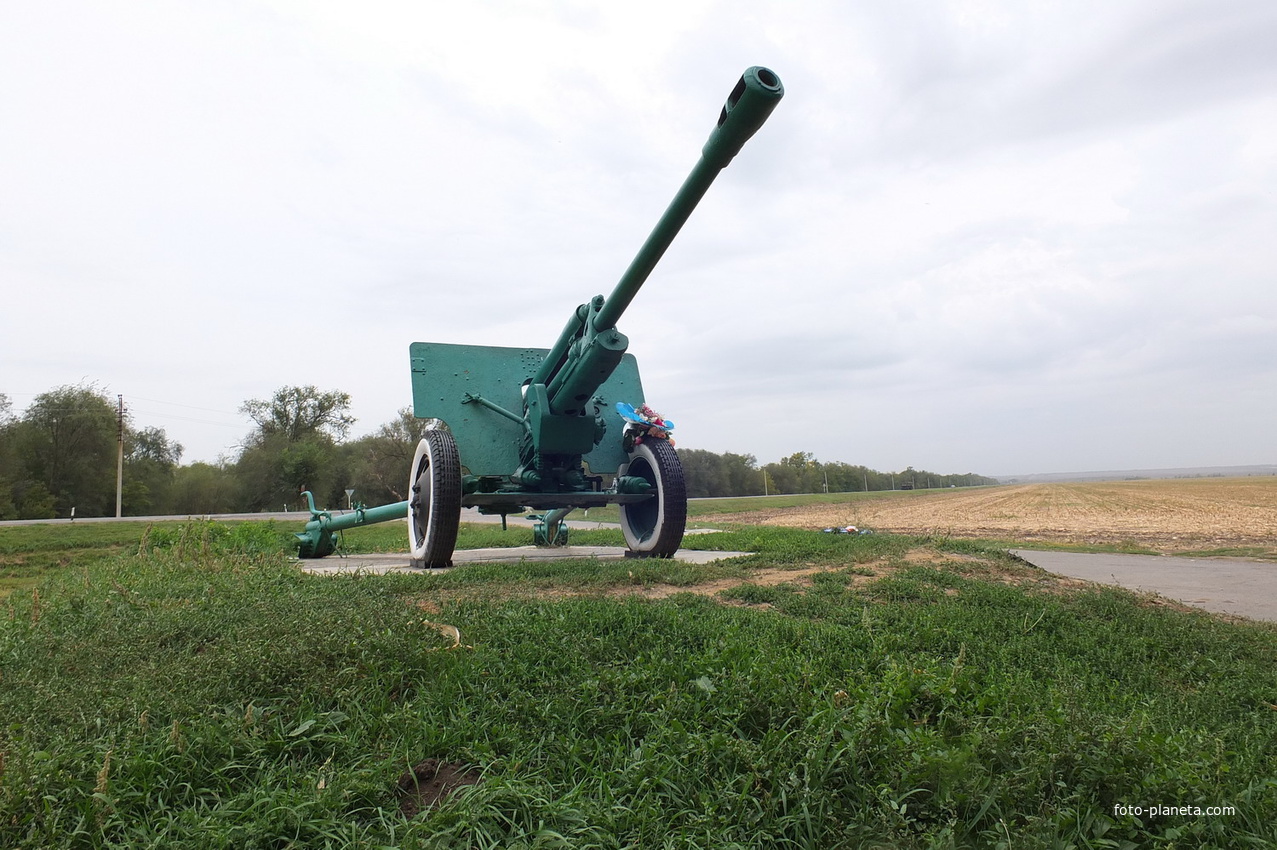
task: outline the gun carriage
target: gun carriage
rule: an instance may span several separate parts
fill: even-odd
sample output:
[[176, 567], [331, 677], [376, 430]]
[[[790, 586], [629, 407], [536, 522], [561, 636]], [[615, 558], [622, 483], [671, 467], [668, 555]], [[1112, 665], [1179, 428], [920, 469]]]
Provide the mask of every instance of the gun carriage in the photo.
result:
[[563, 518], [574, 509], [617, 504], [629, 555], [668, 558], [679, 548], [686, 524], [686, 491], [677, 454], [661, 428], [621, 419], [616, 405], [639, 406], [645, 401], [637, 364], [617, 323], [712, 183], [765, 121], [784, 94], [778, 75], [757, 65], [748, 69], [731, 91], [697, 163], [609, 296], [599, 295], [576, 308], [552, 348], [544, 349], [416, 342], [410, 348], [414, 416], [434, 421], [418, 445], [410, 471], [411, 498], [403, 502], [337, 517], [315, 509], [305, 531], [298, 534], [300, 557], [320, 557], [334, 551], [336, 529], [407, 516], [412, 559], [422, 567], [450, 566], [463, 507], [505, 517], [531, 510], [546, 512], [536, 530], [538, 544], [555, 545], [567, 540]]

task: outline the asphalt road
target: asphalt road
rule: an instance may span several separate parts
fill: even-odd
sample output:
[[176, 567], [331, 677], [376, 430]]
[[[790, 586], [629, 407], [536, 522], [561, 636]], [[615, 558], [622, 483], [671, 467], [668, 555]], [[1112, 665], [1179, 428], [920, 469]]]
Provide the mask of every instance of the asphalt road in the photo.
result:
[[[211, 519], [221, 521], [251, 520], [256, 521], [272, 520], [283, 521], [296, 521], [303, 525], [310, 519], [309, 511], [292, 512], [273, 512], [200, 515], [125, 516], [121, 518], [111, 517], [85, 517], [74, 519], [61, 518], [54, 519], [16, 520], [0, 521], [0, 527], [42, 524], [70, 524], [124, 522], [178, 522], [190, 519]], [[345, 512], [333, 510], [334, 515]]]
[[[221, 521], [258, 521], [275, 520], [281, 522], [296, 522], [303, 526], [311, 517], [309, 511], [290, 511], [286, 512], [268, 512], [178, 516], [180, 515], [108, 517], [86, 517], [73, 519], [0, 520], [0, 527], [42, 524], [100, 523], [107, 522], [171, 522], [192, 519], [209, 519]], [[476, 508], [462, 508], [461, 522], [475, 522], [498, 523], [502, 521], [500, 515], [481, 515]], [[620, 527], [613, 524], [600, 523], [590, 520], [585, 511], [576, 511], [567, 518], [573, 527]], [[512, 515], [507, 518], [510, 524], [532, 525], [535, 521], [523, 515]], [[339, 509], [331, 509], [331, 515], [336, 516], [351, 512]]]
[[1015, 549], [1010, 551], [1024, 560], [1051, 573], [1099, 583], [1119, 586], [1130, 590], [1150, 592], [1213, 612], [1230, 614], [1258, 620], [1277, 621], [1277, 563], [1238, 559], [1194, 558], [1167, 556], [1080, 553]]
[[[173, 515], [155, 516], [97, 517], [25, 520], [0, 521], [0, 527], [42, 524], [100, 523], [107, 522], [178, 522], [189, 519], [209, 519], [221, 521], [260, 521], [297, 522], [300, 527], [310, 520], [310, 513], [306, 511], [292, 511], [180, 516]], [[590, 520], [584, 511], [576, 511], [568, 517], [568, 522], [574, 527], [584, 528], [601, 527], [619, 527], [614, 524], [599, 523]], [[461, 516], [461, 522], [475, 522], [498, 523], [502, 521], [500, 515], [481, 515], [476, 508], [463, 508]], [[511, 515], [508, 519], [509, 523], [531, 526], [535, 521], [527, 517]], [[331, 515], [337, 516], [350, 512], [345, 510], [331, 509]]]

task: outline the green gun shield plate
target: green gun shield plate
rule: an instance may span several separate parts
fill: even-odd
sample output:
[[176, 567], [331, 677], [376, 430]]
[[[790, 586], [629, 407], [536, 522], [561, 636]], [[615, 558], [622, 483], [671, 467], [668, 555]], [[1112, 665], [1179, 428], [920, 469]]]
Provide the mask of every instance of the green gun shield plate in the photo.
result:
[[[468, 394], [479, 396], [513, 413], [523, 415], [522, 384], [535, 373], [550, 349], [467, 345], [414, 342], [410, 347], [414, 415], [419, 418], [438, 418], [447, 424], [458, 446], [462, 464], [473, 475], [511, 475], [519, 466], [519, 450], [524, 430], [522, 425], [478, 404], [464, 402]], [[626, 458], [621, 439], [624, 421], [614, 409], [618, 401], [637, 406], [645, 402], [635, 356], [626, 354], [614, 372], [596, 394], [602, 399], [601, 414], [608, 427], [604, 440], [583, 458], [593, 474], [613, 475]]]

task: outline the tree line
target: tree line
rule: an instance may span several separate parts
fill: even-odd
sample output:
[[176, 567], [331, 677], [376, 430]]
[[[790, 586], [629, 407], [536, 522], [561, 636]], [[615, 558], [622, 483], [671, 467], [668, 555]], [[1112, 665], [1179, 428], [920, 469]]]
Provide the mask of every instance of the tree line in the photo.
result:
[[[122, 511], [123, 515], [194, 515], [299, 509], [301, 490], [312, 490], [320, 507], [345, 507], [350, 489], [356, 501], [375, 506], [406, 499], [408, 472], [415, 449], [429, 422], [415, 418], [407, 407], [368, 435], [351, 440], [350, 394], [308, 386], [279, 388], [269, 399], [249, 399], [239, 408], [253, 423], [237, 456], [211, 463], [180, 464], [183, 447], [158, 426], [138, 427], [100, 387], [90, 384], [56, 388], [40, 395], [19, 415], [14, 415], [11, 400], [0, 393], [0, 519], [38, 519], [66, 517], [114, 516], [119, 439], [122, 432], [124, 448]], [[690, 496], [725, 496], [963, 486], [997, 483], [992, 479], [972, 474], [943, 475], [910, 468], [894, 474], [843, 463], [821, 463], [806, 451], [760, 466], [754, 456], [681, 448], [680, 454]]]
[[778, 461], [760, 466], [754, 455], [727, 453], [721, 454], [695, 449], [679, 449], [689, 497], [713, 497], [779, 494], [820, 493], [959, 487], [997, 484], [996, 479], [972, 473], [944, 474], [909, 467], [899, 472], [884, 472], [842, 462], [819, 462], [811, 452], [797, 452]]
[[[186, 515], [270, 511], [303, 507], [300, 490], [312, 490], [320, 507], [345, 507], [347, 488], [355, 491], [355, 500], [374, 505], [407, 499], [407, 479], [413, 453], [427, 423], [403, 409], [395, 420], [356, 440], [346, 439], [355, 420], [349, 413], [350, 395], [307, 387], [283, 387], [270, 398], [246, 400], [240, 409], [253, 423], [236, 457], [181, 465], [182, 446], [159, 427], [137, 427], [130, 412], [123, 415], [123, 460], [122, 515]], [[92, 384], [60, 387], [37, 396], [21, 415], [14, 415], [11, 399], [0, 393], [0, 519], [42, 519], [76, 517], [115, 515], [120, 425], [119, 407], [102, 389]]]

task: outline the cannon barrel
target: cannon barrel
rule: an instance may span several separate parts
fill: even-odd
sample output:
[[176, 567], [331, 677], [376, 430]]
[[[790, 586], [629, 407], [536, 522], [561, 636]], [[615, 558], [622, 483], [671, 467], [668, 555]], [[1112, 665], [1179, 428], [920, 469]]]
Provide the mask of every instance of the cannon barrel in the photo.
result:
[[745, 71], [724, 104], [717, 123], [702, 151], [702, 156], [593, 320], [593, 329], [598, 332], [613, 328], [715, 179], [767, 119], [782, 97], [784, 90], [779, 78], [772, 70], [754, 65]]
[[[532, 379], [532, 383], [551, 384], [551, 401], [557, 410], [564, 400], [592, 393], [591, 385], [597, 386], [616, 365], [629, 343], [620, 333], [602, 335], [613, 328], [715, 179], [767, 119], [785, 92], [777, 74], [761, 65], [746, 70], [731, 92], [702, 151], [701, 157], [608, 298], [598, 296], [590, 303], [578, 307]], [[584, 338], [597, 352], [584, 358], [593, 362], [583, 370], [571, 364], [573, 345]]]

